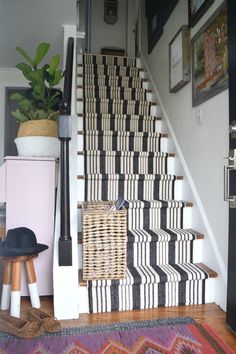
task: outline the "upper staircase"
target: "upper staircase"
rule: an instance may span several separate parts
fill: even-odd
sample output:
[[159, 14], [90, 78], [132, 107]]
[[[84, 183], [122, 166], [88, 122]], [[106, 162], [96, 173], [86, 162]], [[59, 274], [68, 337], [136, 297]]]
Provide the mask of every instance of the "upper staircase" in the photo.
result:
[[127, 265], [127, 278], [119, 280], [94, 280], [86, 283], [81, 280], [80, 295], [82, 300], [79, 312], [103, 312], [117, 310], [145, 309], [163, 306], [193, 305], [214, 301], [214, 284], [212, 280], [217, 274], [201, 263], [202, 234], [191, 229], [191, 201], [182, 201], [183, 176], [174, 175], [175, 152], [169, 151], [168, 134], [162, 131], [161, 124], [160, 109], [154, 101], [144, 70], [140, 69], [140, 60], [133, 58], [85, 54], [78, 66], [77, 110], [79, 118], [83, 117], [84, 137], [83, 149], [84, 163], [84, 176], [78, 176], [78, 180], [84, 179], [85, 200], [115, 200], [122, 196], [126, 201], [128, 220]]

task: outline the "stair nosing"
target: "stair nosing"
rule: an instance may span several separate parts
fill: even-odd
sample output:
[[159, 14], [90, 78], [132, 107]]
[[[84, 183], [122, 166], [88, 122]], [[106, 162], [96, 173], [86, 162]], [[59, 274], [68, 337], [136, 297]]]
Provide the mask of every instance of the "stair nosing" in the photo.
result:
[[[209, 279], [213, 279], [218, 277], [218, 274], [213, 270], [207, 266], [203, 263], [192, 263], [197, 266], [207, 273], [209, 276], [208, 280]], [[87, 286], [87, 281], [83, 279], [82, 269], [81, 268], [78, 272], [79, 280], [79, 285], [82, 286]]]

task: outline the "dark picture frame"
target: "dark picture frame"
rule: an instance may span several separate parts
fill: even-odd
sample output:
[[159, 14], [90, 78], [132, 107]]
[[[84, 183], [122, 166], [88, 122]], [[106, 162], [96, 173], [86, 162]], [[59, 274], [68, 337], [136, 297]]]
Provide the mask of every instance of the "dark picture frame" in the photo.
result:
[[146, 0], [145, 5], [145, 13], [147, 17], [147, 21], [148, 43], [148, 53], [149, 55], [160, 38], [163, 33], [163, 27], [168, 19], [179, 0]]
[[147, 12], [148, 40], [148, 54], [150, 53], [161, 36], [163, 32], [162, 15], [162, 2], [159, 0], [146, 0], [146, 2], [148, 2], [147, 8]]
[[188, 26], [184, 25], [179, 30], [169, 44], [169, 92], [174, 93], [176, 92], [190, 81], [190, 31]]
[[189, 22], [189, 26], [191, 27], [195, 26], [195, 25], [209, 8], [212, 5], [215, 0], [188, 0], [188, 10]]
[[194, 107], [206, 101], [224, 90], [228, 87], [228, 46], [227, 23], [227, 14], [226, 3], [224, 2], [215, 12], [193, 38], [191, 43], [192, 59], [192, 105]]

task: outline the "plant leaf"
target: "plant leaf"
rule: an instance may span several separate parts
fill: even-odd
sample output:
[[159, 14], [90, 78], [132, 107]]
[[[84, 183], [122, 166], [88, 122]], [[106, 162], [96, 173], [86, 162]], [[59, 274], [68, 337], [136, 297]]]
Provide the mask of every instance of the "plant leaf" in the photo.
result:
[[38, 100], [42, 100], [42, 102], [45, 96], [45, 87], [43, 85], [37, 84], [34, 87], [33, 93], [33, 97]]
[[60, 55], [56, 55], [52, 57], [51, 60], [48, 71], [49, 73], [49, 75], [53, 76], [59, 64], [60, 60]]
[[25, 98], [25, 99], [20, 102], [19, 104], [20, 110], [21, 108], [24, 112], [25, 110], [25, 114], [27, 112], [32, 108], [33, 108], [33, 105], [31, 101]]
[[32, 70], [31, 66], [25, 63], [20, 63], [16, 65], [16, 69], [17, 68], [22, 71], [23, 74], [27, 80], [31, 80], [30, 75], [29, 75], [32, 71]]
[[48, 51], [50, 46], [49, 43], [47, 43], [43, 42], [39, 44], [36, 50], [36, 54], [34, 58], [33, 64], [35, 68], [38, 66], [38, 65], [42, 60], [44, 58]]
[[16, 50], [30, 63], [33, 67], [34, 63], [33, 61], [28, 54], [20, 47], [16, 47]]
[[63, 74], [61, 70], [59, 68], [55, 73], [53, 81], [51, 83], [52, 86], [54, 86], [58, 85], [61, 80], [63, 76]]
[[15, 117], [17, 122], [22, 123], [29, 120], [28, 116], [27, 116], [18, 109], [15, 110], [17, 111], [13, 111], [11, 112], [12, 116], [14, 116]]
[[38, 83], [44, 84], [44, 74], [42, 70], [43, 69], [35, 69], [37, 70], [33, 71], [29, 74], [30, 78], [32, 81], [32, 86], [34, 86], [34, 80], [37, 84]]
[[19, 102], [25, 99], [25, 96], [21, 95], [23, 94], [18, 93], [14, 93], [10, 96], [10, 100], [18, 101]]
[[60, 98], [58, 97], [56, 98], [55, 98], [49, 102], [48, 103], [49, 108], [53, 108], [52, 109], [56, 107], [58, 104], [60, 100]]

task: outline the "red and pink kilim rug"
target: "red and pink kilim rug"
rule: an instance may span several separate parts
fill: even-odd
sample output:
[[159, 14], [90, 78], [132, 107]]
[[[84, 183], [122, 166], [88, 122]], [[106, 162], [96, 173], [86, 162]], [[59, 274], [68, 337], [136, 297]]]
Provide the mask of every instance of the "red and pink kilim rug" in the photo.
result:
[[61, 330], [59, 333], [52, 335], [45, 335], [39, 338], [30, 340], [24, 339], [19, 339], [5, 334], [1, 334], [0, 339], [0, 354], [89, 354], [126, 354], [130, 353], [145, 354], [169, 353], [178, 354], [191, 354], [236, 353], [228, 347], [223, 342], [207, 325], [200, 325], [190, 318], [177, 318], [175, 319], [168, 319], [149, 321], [131, 322], [100, 326], [71, 328]]

